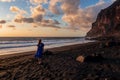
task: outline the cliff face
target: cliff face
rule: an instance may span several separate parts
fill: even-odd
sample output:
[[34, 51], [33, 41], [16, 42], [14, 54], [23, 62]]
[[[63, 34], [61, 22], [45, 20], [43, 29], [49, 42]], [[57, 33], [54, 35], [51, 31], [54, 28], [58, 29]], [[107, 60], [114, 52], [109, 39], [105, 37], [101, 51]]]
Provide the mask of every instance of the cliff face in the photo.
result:
[[105, 9], [101, 10], [101, 11], [98, 15], [96, 20], [92, 25], [92, 26], [91, 30], [87, 33], [86, 37], [96, 38], [99, 37], [111, 36], [118, 37], [120, 38], [120, 0], [116, 0], [118, 1], [115, 1], [112, 5]]

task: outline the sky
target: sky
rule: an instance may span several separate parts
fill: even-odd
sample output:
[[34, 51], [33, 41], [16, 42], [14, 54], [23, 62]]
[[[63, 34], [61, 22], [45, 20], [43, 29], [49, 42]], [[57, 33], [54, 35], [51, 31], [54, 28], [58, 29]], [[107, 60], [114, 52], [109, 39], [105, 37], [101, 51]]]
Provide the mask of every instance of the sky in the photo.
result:
[[85, 36], [87, 32], [91, 29], [91, 25], [96, 19], [98, 13], [103, 9], [111, 5], [115, 0], [0, 0], [0, 37], [76, 37]]

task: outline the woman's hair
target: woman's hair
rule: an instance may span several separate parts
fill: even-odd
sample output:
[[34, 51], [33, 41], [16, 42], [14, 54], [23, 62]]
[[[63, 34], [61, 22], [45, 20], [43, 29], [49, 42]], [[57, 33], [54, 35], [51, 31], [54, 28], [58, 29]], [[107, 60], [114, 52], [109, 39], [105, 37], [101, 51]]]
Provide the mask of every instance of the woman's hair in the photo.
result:
[[40, 44], [42, 40], [40, 38], [38, 44], [39, 45]]

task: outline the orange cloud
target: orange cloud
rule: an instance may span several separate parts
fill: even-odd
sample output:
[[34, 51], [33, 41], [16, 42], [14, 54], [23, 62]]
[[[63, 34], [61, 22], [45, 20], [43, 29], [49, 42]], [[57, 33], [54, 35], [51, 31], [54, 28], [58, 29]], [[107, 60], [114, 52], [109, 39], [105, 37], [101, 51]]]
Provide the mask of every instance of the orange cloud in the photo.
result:
[[21, 9], [16, 6], [11, 6], [10, 9], [11, 12], [13, 12], [21, 14], [26, 14], [27, 12], [26, 11]]
[[7, 25], [7, 27], [14, 29], [15, 29], [16, 26], [14, 25]]
[[21, 10], [19, 8], [15, 6], [11, 6], [10, 9], [10, 11], [15, 12], [19, 12]]

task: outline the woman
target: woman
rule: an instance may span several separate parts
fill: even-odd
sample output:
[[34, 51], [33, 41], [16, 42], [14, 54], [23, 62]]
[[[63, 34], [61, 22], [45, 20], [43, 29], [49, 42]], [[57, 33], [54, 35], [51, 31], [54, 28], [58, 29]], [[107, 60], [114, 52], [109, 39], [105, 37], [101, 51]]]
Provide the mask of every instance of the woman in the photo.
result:
[[41, 39], [40, 39], [37, 46], [37, 48], [38, 46], [37, 51], [35, 55], [35, 59], [36, 57], [38, 61], [38, 64], [41, 64], [41, 60], [44, 49], [44, 44], [43, 44]]

